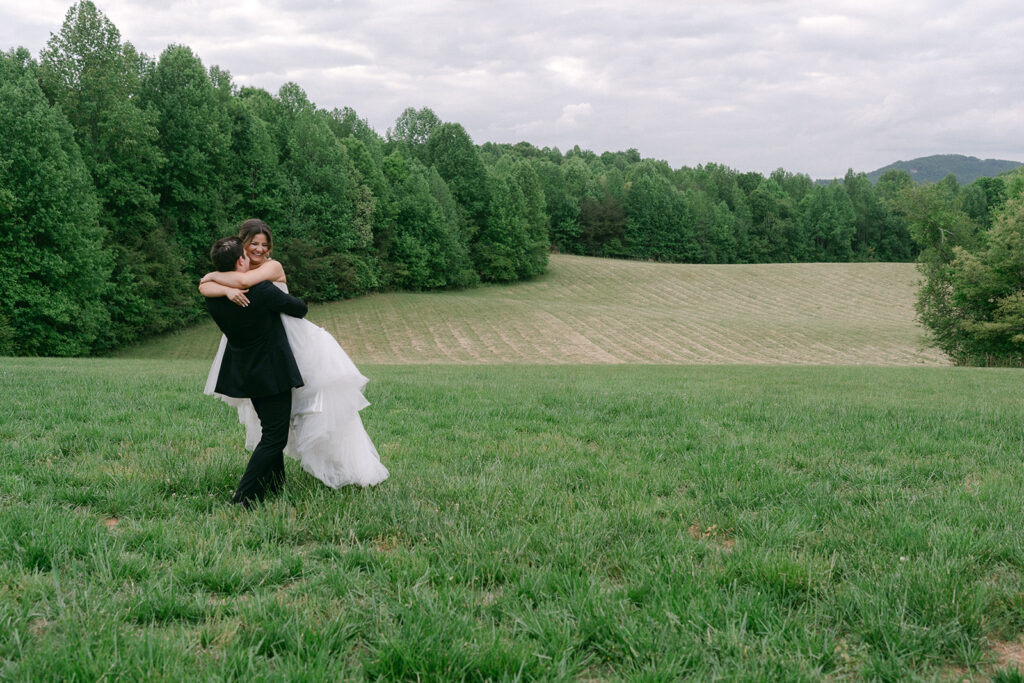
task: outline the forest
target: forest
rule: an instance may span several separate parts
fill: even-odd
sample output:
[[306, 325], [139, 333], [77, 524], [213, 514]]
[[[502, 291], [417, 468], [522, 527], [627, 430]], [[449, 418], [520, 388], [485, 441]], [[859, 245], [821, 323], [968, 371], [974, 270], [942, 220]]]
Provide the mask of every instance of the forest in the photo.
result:
[[[544, 272], [551, 252], [683, 263], [913, 261], [925, 254], [941, 273], [992, 227], [1004, 203], [1021, 192], [1021, 174], [981, 179], [960, 187], [952, 176], [924, 189], [905, 171], [889, 170], [875, 182], [852, 170], [840, 181], [818, 186], [809, 176], [779, 169], [767, 176], [714, 164], [677, 168], [630, 150], [597, 154], [578, 147], [565, 151], [528, 144], [475, 143], [460, 123], [443, 121], [432, 109], [408, 107], [382, 136], [350, 108], [326, 110], [314, 105], [298, 83], [286, 83], [275, 93], [234, 84], [229, 71], [205, 64], [187, 45], [170, 45], [156, 59], [138, 52], [91, 1], [74, 4], [37, 59], [22, 47], [0, 55], [0, 355], [96, 355], [190, 324], [203, 314], [195, 282], [209, 269], [208, 246], [250, 216], [265, 219], [275, 232], [275, 257], [283, 262], [293, 291], [310, 302], [335, 300], [374, 291], [460, 288], [532, 278]], [[937, 229], [929, 210], [956, 224], [956, 230]], [[921, 319], [931, 326], [926, 295]]]

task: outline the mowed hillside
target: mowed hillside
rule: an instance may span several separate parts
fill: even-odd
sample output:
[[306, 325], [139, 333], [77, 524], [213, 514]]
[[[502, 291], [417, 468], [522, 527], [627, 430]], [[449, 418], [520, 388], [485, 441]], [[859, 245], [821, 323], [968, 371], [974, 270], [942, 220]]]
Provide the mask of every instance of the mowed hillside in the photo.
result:
[[[353, 300], [310, 307], [309, 319], [331, 331], [357, 363], [396, 364], [442, 363], [457, 364], [611, 364], [619, 363], [737, 364], [948, 365], [945, 355], [925, 345], [925, 331], [915, 321], [913, 302], [919, 276], [912, 264], [867, 263], [849, 264], [694, 265], [652, 263], [552, 255], [548, 274], [530, 282], [509, 286], [489, 286], [458, 292], [373, 294]], [[125, 357], [212, 358], [220, 335], [211, 322], [123, 351]]]

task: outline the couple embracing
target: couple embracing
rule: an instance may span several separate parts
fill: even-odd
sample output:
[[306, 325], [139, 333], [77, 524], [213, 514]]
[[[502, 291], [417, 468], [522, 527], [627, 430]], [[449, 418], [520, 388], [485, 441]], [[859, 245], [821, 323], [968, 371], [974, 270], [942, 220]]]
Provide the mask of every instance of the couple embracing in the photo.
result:
[[224, 334], [206, 382], [205, 393], [217, 396], [237, 409], [240, 422], [246, 427], [246, 447], [254, 451], [232, 501], [247, 507], [280, 489], [285, 480], [284, 453], [299, 460], [305, 470], [332, 488], [353, 484], [367, 487], [381, 482], [389, 476], [361, 422], [359, 411], [368, 404], [361, 392], [367, 381], [330, 333], [304, 319], [307, 304], [288, 293], [284, 269], [271, 256], [273, 240], [270, 228], [260, 219], [250, 219], [241, 224], [239, 236], [219, 239], [210, 250], [215, 270], [203, 277], [198, 290], [206, 297], [206, 307]]

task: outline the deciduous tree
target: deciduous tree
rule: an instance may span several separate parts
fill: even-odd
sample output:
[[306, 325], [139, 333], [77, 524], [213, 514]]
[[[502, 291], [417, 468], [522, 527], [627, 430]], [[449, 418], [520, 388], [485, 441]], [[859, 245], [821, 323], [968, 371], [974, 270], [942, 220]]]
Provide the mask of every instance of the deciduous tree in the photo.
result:
[[115, 255], [114, 282], [109, 301], [112, 322], [104, 329], [102, 345], [112, 348], [145, 336], [177, 328], [195, 316], [193, 286], [182, 270], [183, 260], [173, 238], [156, 220], [160, 197], [156, 190], [165, 160], [157, 144], [156, 110], [142, 108], [139, 103], [142, 74], [152, 66], [148, 59], [138, 54], [130, 43], [123, 43], [116, 27], [88, 0], [83, 0], [70, 8], [60, 31], [53, 35], [41, 53], [40, 80], [51, 102], [57, 104], [75, 128], [75, 138], [100, 200], [99, 222], [107, 232], [107, 248]]
[[26, 49], [0, 53], [0, 253], [0, 323], [9, 349], [20, 355], [85, 355], [94, 350], [110, 319], [105, 301], [111, 290], [108, 282], [113, 258], [104, 246], [105, 230], [98, 223], [99, 205], [90, 176], [74, 138], [74, 130], [58, 107], [51, 106], [39, 86], [36, 67]]
[[227, 182], [230, 142], [230, 119], [200, 59], [186, 46], [172, 45], [162, 53], [156, 66], [144, 81], [143, 88], [146, 104], [158, 110], [159, 147], [167, 160], [158, 182], [160, 194], [159, 220], [171, 239], [181, 245], [186, 257], [186, 263], [193, 276], [209, 271], [209, 247], [231, 222], [227, 212]]
[[[470, 240], [475, 241], [477, 233], [485, 229], [490, 207], [488, 191], [488, 174], [471, 139], [462, 126], [456, 123], [443, 123], [432, 130], [426, 144], [426, 165], [433, 166], [444, 180], [461, 209]], [[478, 272], [484, 277], [484, 269], [476, 262]]]

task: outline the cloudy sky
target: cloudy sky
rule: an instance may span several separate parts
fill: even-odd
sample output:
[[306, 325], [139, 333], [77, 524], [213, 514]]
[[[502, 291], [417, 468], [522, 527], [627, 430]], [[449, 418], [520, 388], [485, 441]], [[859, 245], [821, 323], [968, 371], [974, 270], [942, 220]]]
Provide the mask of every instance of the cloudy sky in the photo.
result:
[[[476, 143], [528, 141], [538, 146], [580, 147], [598, 152], [632, 148], [677, 167], [713, 162], [765, 173], [779, 167], [821, 178], [840, 176], [849, 168], [867, 172], [897, 160], [942, 153], [1024, 161], [1024, 6], [1017, 0], [830, 0], [614, 0], [217, 0], [94, 0], [99, 8], [138, 49], [156, 58], [171, 43], [188, 44], [204, 63], [230, 70], [235, 82], [276, 92], [283, 83], [294, 80], [320, 108], [351, 107], [383, 135], [404, 108], [429, 106], [444, 120], [462, 123]], [[23, 45], [36, 56], [64, 19], [70, 0], [0, 0], [0, 49]]]

